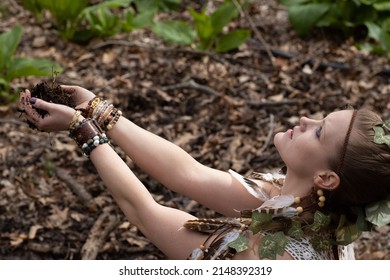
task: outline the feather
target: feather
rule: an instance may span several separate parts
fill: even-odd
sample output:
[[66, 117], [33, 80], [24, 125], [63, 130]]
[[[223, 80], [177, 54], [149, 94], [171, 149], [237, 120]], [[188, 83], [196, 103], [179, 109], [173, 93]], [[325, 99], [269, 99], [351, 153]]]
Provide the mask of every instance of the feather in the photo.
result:
[[257, 208], [258, 211], [273, 214], [273, 217], [292, 217], [296, 215], [297, 211], [295, 207], [290, 207], [295, 203], [294, 196], [290, 195], [280, 195], [272, 198], [264, 202], [261, 206]]
[[241, 175], [234, 171], [230, 169], [229, 172], [232, 176], [240, 182], [250, 194], [262, 201], [265, 201], [269, 199], [269, 194], [260, 186], [252, 180]]
[[[233, 230], [226, 233], [224, 237], [220, 239], [221, 241], [218, 245], [218, 246], [214, 251], [210, 257], [210, 260], [213, 260], [220, 259], [220, 257], [225, 255], [226, 251], [229, 250], [228, 244], [233, 241], [237, 239], [239, 235], [239, 231], [234, 229]], [[209, 251], [211, 251], [210, 249], [209, 247]]]

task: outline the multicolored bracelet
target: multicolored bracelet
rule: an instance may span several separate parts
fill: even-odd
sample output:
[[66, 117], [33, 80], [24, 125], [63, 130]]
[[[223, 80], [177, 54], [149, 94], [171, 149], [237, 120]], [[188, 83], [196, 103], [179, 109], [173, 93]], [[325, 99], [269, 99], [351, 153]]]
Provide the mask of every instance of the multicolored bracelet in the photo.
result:
[[94, 98], [90, 100], [86, 109], [84, 110], [83, 115], [86, 119], [87, 118], [95, 119], [102, 130], [106, 132], [114, 127], [114, 126], [122, 115], [122, 112], [116, 108], [106, 100], [103, 100], [98, 97], [94, 97]]
[[105, 143], [110, 143], [106, 135], [101, 129], [95, 119], [84, 119], [74, 125], [73, 129], [70, 130], [70, 137], [74, 139], [78, 145], [82, 150], [84, 155], [89, 156], [94, 149], [98, 146]]

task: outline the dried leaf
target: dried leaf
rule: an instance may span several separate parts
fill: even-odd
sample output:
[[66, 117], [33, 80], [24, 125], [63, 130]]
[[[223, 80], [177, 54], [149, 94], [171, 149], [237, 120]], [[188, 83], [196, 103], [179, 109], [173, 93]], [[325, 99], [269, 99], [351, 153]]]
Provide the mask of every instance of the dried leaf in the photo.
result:
[[29, 238], [30, 240], [35, 238], [36, 236], [36, 234], [38, 230], [44, 228], [40, 225], [34, 225], [30, 228], [28, 236], [28, 240]]

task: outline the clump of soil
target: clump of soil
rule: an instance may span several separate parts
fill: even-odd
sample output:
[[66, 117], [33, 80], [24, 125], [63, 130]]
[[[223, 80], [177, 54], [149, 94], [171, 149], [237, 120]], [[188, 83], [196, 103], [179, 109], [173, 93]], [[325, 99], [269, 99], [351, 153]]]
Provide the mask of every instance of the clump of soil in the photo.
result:
[[[72, 99], [73, 90], [63, 89], [58, 83], [54, 82], [42, 82], [37, 84], [30, 90], [31, 94], [31, 97], [35, 97], [52, 103], [62, 104], [74, 108], [76, 105]], [[43, 117], [47, 114], [47, 111], [41, 109], [35, 108], [39, 114]]]

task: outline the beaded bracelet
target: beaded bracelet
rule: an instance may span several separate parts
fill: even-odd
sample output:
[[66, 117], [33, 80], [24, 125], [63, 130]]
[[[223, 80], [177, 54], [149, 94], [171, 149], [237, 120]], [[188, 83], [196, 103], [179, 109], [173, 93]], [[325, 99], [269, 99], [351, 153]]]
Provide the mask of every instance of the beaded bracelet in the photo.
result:
[[82, 150], [84, 155], [89, 156], [92, 151], [98, 146], [105, 143], [109, 143], [109, 140], [106, 135], [101, 129], [97, 123], [95, 119], [83, 119], [83, 120], [75, 124], [74, 128], [70, 132], [70, 137], [74, 139], [78, 145]]
[[101, 99], [97, 97], [95, 97], [89, 101], [88, 106], [83, 115], [84, 117], [88, 118], [92, 118], [96, 120], [101, 129], [105, 132], [112, 129], [122, 115], [122, 112], [116, 108], [111, 104], [107, 103], [109, 102]]
[[93, 113], [95, 109], [100, 103], [102, 101], [99, 97], [95, 97], [89, 101], [88, 104], [87, 108], [86, 109], [84, 113], [83, 111], [83, 116], [86, 118], [92, 118]]

